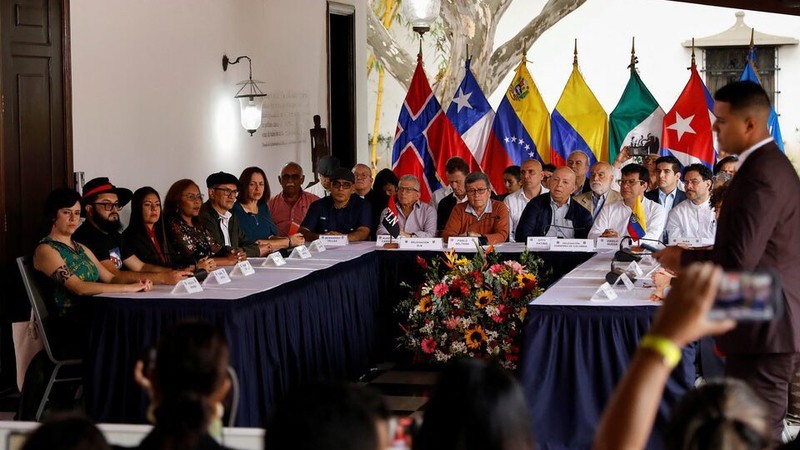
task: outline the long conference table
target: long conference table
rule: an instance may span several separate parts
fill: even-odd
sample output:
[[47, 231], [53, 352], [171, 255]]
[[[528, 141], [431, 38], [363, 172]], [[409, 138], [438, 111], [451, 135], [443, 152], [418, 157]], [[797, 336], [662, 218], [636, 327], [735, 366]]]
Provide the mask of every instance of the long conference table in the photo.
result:
[[[406, 294], [398, 283], [420, 281], [422, 273], [415, 265], [417, 255], [431, 260], [440, 253], [380, 249], [371, 241], [315, 253], [312, 259], [289, 259], [282, 267], [261, 267], [262, 259], [250, 259], [256, 274], [236, 277], [229, 284], [204, 286], [203, 292], [192, 294], [171, 294], [172, 286], [156, 286], [148, 293], [106, 295], [91, 302], [92, 325], [87, 348], [85, 389], [87, 414], [99, 422], [144, 423], [148, 400], [133, 379], [133, 366], [165, 329], [183, 319], [194, 318], [210, 321], [222, 330], [230, 345], [230, 364], [238, 374], [241, 396], [235, 425], [261, 427], [278, 400], [293, 387], [318, 380], [354, 379], [367, 372], [373, 364], [388, 356], [398, 323], [391, 312], [398, 299]], [[547, 291], [528, 306], [518, 373], [532, 413], [532, 426], [540, 449], [589, 448], [601, 412], [625, 370], [641, 337], [645, 334], [657, 306], [647, 300], [651, 289], [637, 287], [629, 291], [616, 288], [620, 298], [609, 302], [589, 301], [610, 267], [611, 253], [565, 252], [536, 252], [552, 270]], [[688, 348], [668, 383], [654, 436], [667, 416], [670, 405], [695, 382], [693, 348]], [[510, 243], [495, 247], [503, 259], [515, 258], [524, 248], [522, 244]]]

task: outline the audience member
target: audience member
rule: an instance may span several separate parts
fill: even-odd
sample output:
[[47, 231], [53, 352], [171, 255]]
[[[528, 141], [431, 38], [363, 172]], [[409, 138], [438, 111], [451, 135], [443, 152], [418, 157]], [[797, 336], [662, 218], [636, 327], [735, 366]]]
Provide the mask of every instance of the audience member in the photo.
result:
[[343, 168], [338, 168], [330, 175], [331, 187], [331, 196], [315, 201], [311, 204], [300, 229], [306, 240], [311, 241], [318, 239], [321, 234], [336, 235], [347, 235], [350, 242], [366, 240], [369, 236], [371, 223], [370, 214], [370, 206], [366, 201], [354, 194], [354, 176], [350, 170]]
[[552, 174], [556, 169], [556, 166], [548, 163], [542, 165], [542, 187], [549, 189], [549, 179]]
[[739, 159], [738, 155], [734, 154], [720, 159], [714, 167], [714, 174], [723, 173], [727, 173], [732, 177], [736, 172]]
[[516, 233], [516, 242], [526, 242], [529, 236], [546, 236], [568, 238], [586, 238], [592, 225], [591, 215], [588, 210], [572, 199], [571, 195], [575, 191], [576, 175], [574, 171], [567, 167], [560, 167], [554, 172], [550, 180], [551, 192], [540, 195], [532, 199], [524, 209], [520, 217]]
[[723, 205], [724, 196], [728, 189], [728, 185], [722, 185], [713, 189], [710, 195], [709, 201], [711, 209], [714, 210], [715, 218], [718, 222], [720, 215], [721, 209]]
[[[400, 179], [396, 197], [397, 217], [401, 237], [434, 237], [436, 233], [436, 213], [432, 206], [420, 201], [420, 183], [418, 178], [413, 175], [404, 175]], [[381, 214], [377, 231], [377, 235], [385, 235], [389, 234], [382, 222], [388, 211], [387, 207]]]
[[354, 193], [363, 199], [369, 200], [365, 197], [371, 192], [373, 188], [372, 184], [374, 180], [372, 175], [372, 171], [369, 166], [359, 163], [353, 167], [352, 172], [353, 172], [355, 181], [354, 186]]
[[292, 236], [280, 235], [271, 215], [267, 201], [270, 197], [270, 187], [263, 170], [257, 167], [248, 167], [243, 171], [238, 180], [239, 191], [236, 202], [232, 209], [233, 214], [238, 218], [239, 225], [248, 241], [254, 242], [261, 247], [266, 243], [270, 245], [273, 251], [304, 244], [304, 239], [300, 233], [296, 233]]
[[520, 171], [522, 183], [520, 189], [513, 193], [508, 195], [503, 201], [509, 212], [509, 241], [515, 241], [515, 234], [522, 212], [530, 200], [542, 194], [549, 192], [549, 189], [542, 186], [542, 181], [543, 175], [541, 162], [532, 158], [523, 162]]
[[412, 450], [533, 450], [534, 442], [531, 430], [531, 421], [523, 391], [513, 376], [501, 368], [476, 359], [464, 359], [451, 362], [444, 369], [425, 409], [422, 425], [413, 440]]
[[614, 177], [613, 168], [609, 163], [603, 162], [598, 162], [592, 166], [590, 173], [590, 187], [591, 191], [580, 194], [574, 197], [574, 200], [590, 212], [593, 220], [595, 219], [605, 204], [609, 204], [621, 200], [620, 193], [612, 189], [614, 182]]
[[327, 155], [319, 158], [317, 164], [317, 173], [319, 181], [306, 189], [307, 192], [319, 198], [321, 198], [329, 196], [331, 191], [330, 183], [331, 183], [330, 177], [333, 172], [341, 166], [338, 158]]
[[206, 182], [209, 198], [201, 207], [199, 217], [201, 223], [216, 241], [224, 244], [224, 249], [237, 255], [238, 260], [245, 260], [247, 256], [253, 257], [264, 256], [272, 251], [271, 244], [267, 241], [256, 242], [248, 240], [238, 222], [238, 218], [231, 213], [238, 193], [238, 180], [234, 175], [223, 172], [218, 172], [208, 176]]
[[702, 164], [691, 164], [684, 169], [684, 183], [686, 188], [685, 193], [688, 200], [677, 205], [669, 212], [665, 232], [668, 236], [671, 243], [683, 238], [701, 238], [703, 245], [713, 245], [716, 232], [716, 217], [709, 203], [709, 199], [712, 175], [710, 170]]
[[656, 189], [658, 186], [658, 182], [659, 180], [657, 171], [656, 162], [660, 156], [657, 154], [649, 154], [642, 158], [642, 165], [647, 169], [649, 176], [649, 180], [648, 185], [646, 190], [649, 191]]
[[398, 179], [394, 172], [389, 169], [383, 169], [377, 173], [372, 189], [365, 199], [370, 203], [371, 211], [371, 218], [372, 224], [371, 228], [370, 239], [374, 239], [375, 235], [380, 223], [382, 213], [388, 205], [389, 198], [397, 193], [398, 183]]
[[727, 172], [719, 172], [712, 177], [712, 190], [718, 187], [729, 184], [729, 182], [733, 179], [733, 175]]
[[[446, 240], [452, 236], [467, 236], [478, 237], [482, 244], [498, 244], [507, 240], [508, 236], [508, 210], [502, 202], [491, 200], [490, 182], [487, 175], [482, 172], [473, 172], [466, 177], [465, 181], [467, 202], [456, 205], [453, 209], [442, 233], [442, 237]], [[443, 200], [440, 209], [445, 205]], [[454, 194], [457, 189], [454, 185]]]
[[576, 150], [569, 154], [567, 161], [567, 166], [573, 170], [577, 176], [576, 187], [572, 195], [577, 195], [582, 193], [591, 191], [590, 181], [587, 177], [590, 167], [590, 160], [588, 155], [584, 151]]
[[203, 197], [196, 183], [188, 179], [182, 179], [172, 184], [165, 198], [165, 220], [168, 239], [177, 256], [182, 264], [193, 264], [196, 269], [202, 269], [209, 272], [215, 269], [219, 265], [233, 265], [241, 260], [241, 251], [233, 251], [214, 239], [207, 229], [200, 222], [199, 215], [203, 201]]
[[388, 427], [389, 412], [382, 397], [367, 387], [350, 384], [319, 384], [300, 387], [288, 395], [279, 403], [273, 416], [266, 427], [264, 450], [386, 450], [391, 446]]
[[645, 197], [663, 206], [666, 212], [669, 213], [673, 207], [677, 205], [686, 199], [685, 192], [678, 187], [681, 173], [681, 165], [677, 158], [670, 156], [661, 156], [656, 161], [656, 174], [658, 178], [658, 189], [652, 190], [645, 193]]
[[503, 183], [507, 192], [497, 196], [497, 201], [503, 201], [509, 195], [515, 193], [520, 190], [522, 186], [521, 181], [521, 166], [513, 165], [506, 168], [503, 173]]
[[[116, 277], [126, 280], [135, 281], [145, 278], [155, 283], [173, 285], [182, 279], [191, 276], [191, 272], [183, 270], [173, 270], [169, 267], [146, 263], [140, 260], [126, 244], [120, 231], [121, 227], [119, 210], [131, 201], [132, 194], [130, 190], [123, 188], [118, 188], [111, 184], [107, 177], [92, 179], [84, 185], [84, 196], [81, 201], [86, 221], [75, 231], [74, 240], [88, 247], [103, 266]], [[124, 265], [127, 270], [122, 270]]]
[[469, 166], [465, 160], [459, 157], [455, 156], [447, 160], [445, 169], [448, 186], [453, 191], [438, 202], [437, 209], [437, 230], [443, 230], [449, 219], [452, 211], [457, 204], [465, 203], [467, 199], [465, 188], [465, 182], [466, 178], [469, 174]]
[[171, 450], [175, 449], [196, 450], [225, 449], [210, 434], [209, 429], [221, 432], [222, 402], [231, 386], [227, 371], [229, 359], [228, 346], [223, 335], [210, 324], [197, 321], [185, 321], [176, 325], [161, 336], [157, 347], [154, 368], [147, 372], [145, 384], [149, 389], [155, 423], [153, 429], [141, 442], [137, 448], [141, 450]]
[[162, 214], [162, 206], [160, 197], [157, 191], [151, 187], [147, 186], [136, 190], [133, 195], [131, 202], [131, 212], [129, 225], [123, 233], [124, 242], [130, 249], [132, 253], [145, 263], [161, 266], [172, 267], [173, 263], [172, 251], [167, 241]]
[[21, 450], [110, 450], [111, 448], [100, 430], [90, 421], [83, 417], [72, 415], [58, 415], [51, 417], [32, 432], [25, 441]]
[[302, 186], [305, 180], [302, 167], [294, 162], [289, 162], [282, 169], [278, 179], [283, 190], [270, 200], [268, 205], [280, 236], [296, 235], [300, 225], [304, 219], [311, 204], [320, 197], [302, 190]]
[[650, 240], [660, 240], [666, 221], [666, 214], [663, 207], [657, 203], [643, 197], [649, 182], [649, 174], [646, 168], [637, 164], [630, 164], [622, 168], [622, 178], [620, 182], [620, 193], [622, 201], [606, 204], [596, 217], [588, 237], [592, 239], [599, 237], [620, 237], [629, 236], [628, 227], [634, 207], [639, 201], [644, 212], [646, 229], [643, 238]]

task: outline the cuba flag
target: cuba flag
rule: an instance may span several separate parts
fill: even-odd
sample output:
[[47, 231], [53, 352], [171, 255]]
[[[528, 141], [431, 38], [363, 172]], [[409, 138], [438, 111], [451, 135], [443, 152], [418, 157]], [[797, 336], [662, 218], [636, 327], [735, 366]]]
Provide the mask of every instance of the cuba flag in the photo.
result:
[[[754, 47], [751, 47], [747, 57], [747, 62], [739, 81], [751, 81], [760, 85], [761, 84], [756, 67], [756, 56]], [[768, 128], [775, 142], [781, 151], [784, 152], [784, 147], [780, 127], [775, 109], [771, 106], [768, 122]]]
[[573, 65], [573, 69], [560, 98], [551, 116], [552, 121], [551, 148], [552, 163], [558, 167], [566, 164], [569, 154], [576, 150], [584, 152], [589, 158], [590, 166], [599, 161], [608, 161], [608, 117], [605, 111], [585, 81], [578, 68], [577, 59]]
[[467, 59], [465, 66], [466, 73], [454, 97], [447, 110], [447, 116], [472, 154], [476, 162], [480, 164], [483, 159], [484, 154], [494, 118], [495, 113], [481, 89], [470, 68], [471, 59]]
[[520, 165], [525, 161], [533, 158], [545, 163], [550, 163], [549, 147], [550, 127], [549, 113], [526, 65], [526, 60], [524, 57], [517, 68], [511, 83], [499, 106], [492, 125], [491, 132], [481, 164], [489, 178], [496, 193], [501, 194], [506, 192], [503, 182], [503, 170], [512, 165]]
[[399, 177], [406, 174], [413, 174], [421, 181], [421, 201], [429, 202], [433, 191], [440, 187], [439, 179], [445, 180], [445, 163], [451, 156], [459, 156], [467, 162], [471, 171], [479, 170], [479, 166], [458, 133], [442, 110], [430, 87], [423, 68], [420, 53], [412, 80], [398, 119], [392, 155], [392, 170]]
[[691, 164], [700, 163], [712, 169], [715, 158], [715, 151], [712, 130], [714, 102], [699, 74], [693, 59], [690, 69], [690, 79], [672, 108], [665, 116], [663, 121], [661, 154], [664, 156], [671, 155], [676, 157], [684, 167]]
[[644, 210], [640, 196], [637, 198], [632, 210], [627, 227], [628, 234], [632, 239], [637, 240], [641, 239], [645, 236], [647, 228], [646, 219]]

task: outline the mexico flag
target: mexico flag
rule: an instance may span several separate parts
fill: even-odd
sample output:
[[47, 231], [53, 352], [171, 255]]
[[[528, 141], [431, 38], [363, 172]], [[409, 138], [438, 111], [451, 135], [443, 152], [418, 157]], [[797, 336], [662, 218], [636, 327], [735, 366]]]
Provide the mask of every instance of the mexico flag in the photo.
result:
[[618, 103], [610, 115], [609, 132], [609, 161], [613, 162], [623, 146], [635, 146], [646, 147], [649, 153], [658, 154], [660, 150], [664, 112], [642, 81], [632, 63], [630, 73], [630, 79]]

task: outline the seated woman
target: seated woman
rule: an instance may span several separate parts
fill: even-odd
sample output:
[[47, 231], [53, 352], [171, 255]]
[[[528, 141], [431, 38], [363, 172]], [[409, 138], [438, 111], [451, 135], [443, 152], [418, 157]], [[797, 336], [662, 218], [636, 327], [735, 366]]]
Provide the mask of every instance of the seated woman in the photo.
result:
[[[154, 424], [152, 431], [144, 438], [137, 448], [144, 450], [191, 449], [225, 449], [210, 434], [221, 432], [222, 402], [231, 386], [227, 371], [229, 360], [229, 349], [224, 336], [210, 324], [197, 321], [186, 321], [176, 325], [159, 339], [155, 357], [155, 365], [146, 373], [137, 374], [137, 381], [147, 389], [151, 402]], [[142, 370], [140, 364], [136, 370]]]
[[286, 237], [280, 237], [276, 226], [272, 218], [267, 202], [270, 197], [270, 188], [265, 173], [259, 167], [247, 167], [239, 177], [239, 192], [237, 200], [232, 209], [233, 214], [237, 216], [240, 225], [248, 240], [257, 242], [260, 246], [264, 240], [268, 242], [274, 250], [302, 245], [305, 241], [301, 233]]
[[170, 188], [166, 196], [164, 205], [167, 237], [169, 243], [176, 253], [177, 264], [192, 264], [192, 268], [203, 269], [209, 272], [215, 269], [219, 265], [235, 265], [239, 260], [239, 249], [228, 249], [214, 239], [199, 221], [200, 208], [203, 202], [203, 197], [197, 184], [188, 179], [183, 179], [174, 183]]
[[148, 186], [139, 189], [134, 192], [131, 203], [131, 212], [129, 225], [123, 233], [125, 242], [134, 254], [143, 262], [168, 267], [172, 266], [172, 256], [171, 248], [167, 242], [162, 217], [162, 208], [160, 196], [156, 190]]

